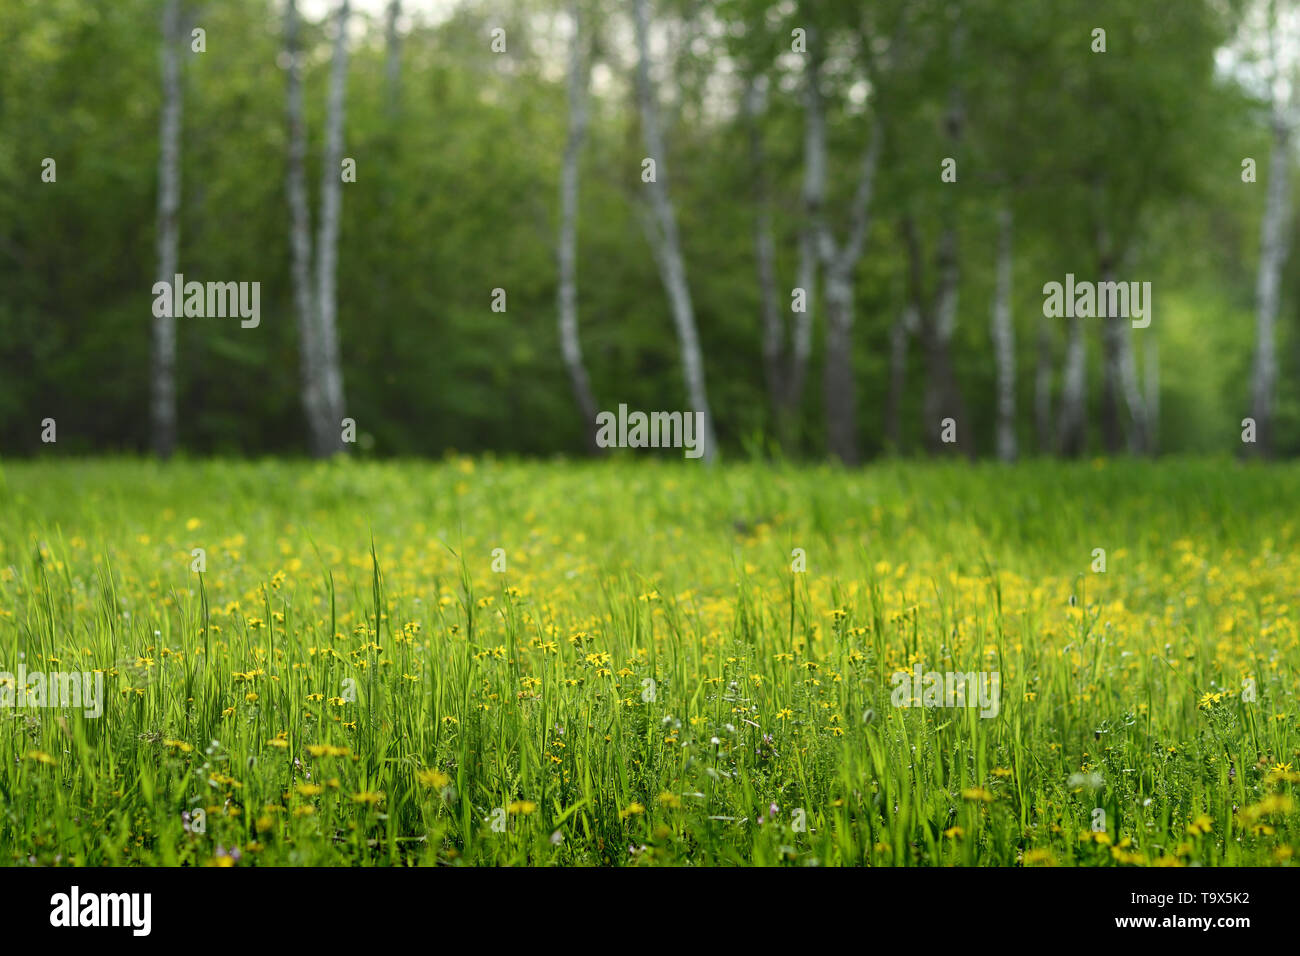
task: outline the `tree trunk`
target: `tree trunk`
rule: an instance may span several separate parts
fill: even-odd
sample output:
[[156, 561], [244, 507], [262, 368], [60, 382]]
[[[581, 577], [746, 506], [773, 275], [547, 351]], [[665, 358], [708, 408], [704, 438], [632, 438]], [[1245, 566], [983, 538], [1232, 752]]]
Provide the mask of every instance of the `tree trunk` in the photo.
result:
[[[1106, 315], [1100, 318], [1103, 330], [1103, 377], [1102, 418], [1103, 434], [1107, 454], [1119, 454], [1126, 447], [1130, 454], [1141, 455], [1147, 450], [1146, 419], [1131, 336], [1130, 317]], [[1103, 282], [1115, 282], [1115, 270], [1108, 262], [1101, 274]], [[1125, 421], [1121, 421], [1121, 410], [1126, 413]]]
[[793, 312], [792, 345], [786, 385], [787, 391], [786, 404], [793, 416], [802, 405], [808, 364], [811, 355], [813, 319], [817, 293], [819, 255], [818, 250], [818, 230], [821, 219], [826, 180], [826, 155], [825, 124], [819, 88], [820, 76], [819, 47], [813, 37], [806, 53], [804, 152], [802, 195], [804, 221], [799, 234], [797, 288], [803, 290], [803, 312]]
[[[1101, 315], [1102, 304], [1099, 295], [1097, 305], [1102, 325], [1103, 351], [1102, 431], [1107, 454], [1116, 455], [1123, 451], [1126, 434], [1128, 451], [1132, 454], [1144, 455], [1146, 446], [1145, 414], [1131, 338], [1131, 322], [1129, 317], [1117, 315]], [[1103, 221], [1097, 232], [1099, 275], [1102, 283], [1115, 283], [1117, 255], [1111, 244], [1110, 234]], [[1121, 403], [1127, 418], [1121, 422]]]
[[1014, 328], [1011, 310], [1013, 267], [1013, 223], [1011, 209], [1003, 207], [998, 214], [997, 263], [991, 333], [994, 349], [997, 374], [996, 445], [999, 459], [1008, 462], [1014, 461], [1018, 455], [1015, 418], [1016, 412], [1015, 351]]
[[1268, 177], [1265, 209], [1261, 229], [1261, 248], [1256, 287], [1256, 328], [1257, 338], [1252, 381], [1252, 415], [1256, 424], [1255, 454], [1270, 458], [1275, 450], [1273, 424], [1277, 369], [1275, 326], [1279, 305], [1280, 278], [1289, 250], [1290, 125], [1279, 111], [1273, 117], [1273, 140]]
[[[1114, 317], [1101, 315], [1101, 304], [1099, 300], [1098, 309], [1102, 332], [1102, 387], [1100, 411], [1103, 446], [1108, 455], [1117, 455], [1122, 451], [1123, 437], [1119, 416], [1119, 400], [1118, 395], [1122, 344], [1120, 340], [1121, 320]], [[1102, 282], [1112, 282], [1115, 276], [1113, 266], [1104, 256], [1099, 275]]]
[[341, 0], [336, 17], [336, 29], [328, 97], [322, 177], [321, 212], [317, 244], [317, 309], [319, 320], [321, 363], [320, 373], [330, 441], [326, 447], [331, 451], [345, 450], [341, 435], [341, 421], [344, 415], [345, 401], [338, 345], [336, 284], [337, 280], [337, 247], [341, 208], [341, 164], [343, 152], [344, 109], [348, 58], [347, 27], [350, 10], [349, 0]]
[[854, 273], [863, 252], [870, 228], [875, 179], [878, 171], [884, 135], [880, 115], [874, 115], [856, 189], [850, 204], [848, 236], [842, 245], [837, 243], [821, 207], [820, 189], [825, 178], [826, 128], [818, 74], [819, 40], [813, 34], [808, 37], [810, 70], [807, 91], [806, 160], [812, 168], [806, 174], [805, 201], [811, 206], [818, 253], [825, 283], [824, 297], [827, 316], [826, 353], [823, 384], [827, 419], [828, 451], [846, 465], [856, 465], [861, 459], [856, 426], [856, 388], [852, 360], [854, 308]]
[[592, 455], [602, 451], [596, 442], [596, 422], [597, 410], [583, 359], [578, 330], [577, 301], [577, 262], [576, 245], [579, 187], [579, 162], [587, 124], [586, 100], [588, 75], [582, 50], [581, 18], [579, 0], [571, 0], [570, 7], [573, 30], [569, 76], [569, 120], [567, 141], [563, 160], [560, 196], [561, 212], [558, 252], [559, 279], [558, 290], [558, 330], [562, 355], [584, 426], [585, 441]]
[[649, 18], [647, 0], [634, 0], [634, 10], [638, 56], [637, 77], [637, 95], [645, 145], [656, 166], [656, 181], [646, 184], [650, 194], [655, 228], [652, 232], [651, 241], [672, 312], [681, 349], [684, 377], [692, 410], [702, 415], [703, 424], [700, 437], [704, 461], [712, 461], [716, 453], [713, 421], [708, 401], [703, 362], [681, 250], [676, 218], [669, 195], [666, 168], [666, 152], [660, 130], [656, 97], [649, 73]]
[[288, 149], [287, 190], [290, 213], [291, 272], [298, 339], [301, 400], [308, 427], [310, 449], [314, 456], [328, 455], [331, 448], [320, 382], [321, 347], [317, 324], [311, 272], [311, 227], [305, 177], [306, 136], [301, 75], [301, 53], [298, 48], [298, 16], [296, 0], [288, 0], [286, 7], [285, 36], [288, 59], [287, 96]]
[[1058, 431], [1060, 453], [1067, 457], [1078, 457], [1085, 451], [1086, 441], [1085, 425], [1086, 417], [1086, 347], [1084, 337], [1083, 320], [1077, 316], [1069, 317], [1062, 389], [1060, 419]]
[[[1144, 455], [1149, 452], [1149, 442], [1147, 414], [1138, 375], [1137, 362], [1129, 318], [1111, 319], [1118, 329], [1120, 383], [1129, 424], [1128, 439], [1129, 454]], [[1143, 334], [1151, 334], [1147, 328]]]
[[[157, 216], [157, 251], [159, 280], [173, 284], [177, 270], [179, 239], [180, 171], [182, 96], [180, 70], [180, 46], [182, 42], [180, 15], [180, 0], [165, 0], [162, 19], [162, 73], [163, 99], [160, 128], [159, 185]], [[166, 459], [174, 452], [177, 438], [177, 419], [175, 377], [176, 353], [176, 315], [154, 316], [152, 324], [151, 419], [153, 449], [159, 457]]]
[[792, 419], [799, 415], [802, 407], [807, 376], [807, 371], [812, 348], [812, 331], [813, 317], [817, 295], [817, 264], [816, 240], [810, 228], [806, 227], [799, 236], [797, 287], [803, 290], [803, 311], [792, 313], [791, 351], [786, 381], [786, 406]]
[[824, 382], [828, 435], [828, 446], [831, 453], [846, 465], [855, 466], [860, 459], [857, 437], [856, 416], [856, 388], [852, 366], [853, 286], [851, 274], [837, 268], [827, 268], [825, 272], [825, 299], [827, 322]]
[[1053, 376], [1053, 355], [1054, 327], [1052, 318], [1040, 314], [1038, 320], [1037, 354], [1036, 358], [1034, 408], [1036, 447], [1037, 453], [1041, 455], [1051, 454], [1055, 447], [1052, 430], [1052, 408], [1051, 395]]

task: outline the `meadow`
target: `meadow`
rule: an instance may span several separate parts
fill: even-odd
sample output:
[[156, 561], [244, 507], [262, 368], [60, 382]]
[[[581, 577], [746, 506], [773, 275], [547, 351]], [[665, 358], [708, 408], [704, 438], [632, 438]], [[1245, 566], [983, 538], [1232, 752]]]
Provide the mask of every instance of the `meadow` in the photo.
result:
[[[62, 459], [0, 465], [0, 671], [103, 673], [103, 712], [15, 703], [0, 708], [0, 862], [13, 865], [525, 865], [1068, 866], [1293, 865], [1299, 843], [1299, 466], [1192, 460], [995, 464], [885, 463], [863, 469], [623, 458], [599, 462], [158, 462]], [[896, 706], [896, 673], [997, 673], [1001, 692], [995, 716], [967, 706]]]

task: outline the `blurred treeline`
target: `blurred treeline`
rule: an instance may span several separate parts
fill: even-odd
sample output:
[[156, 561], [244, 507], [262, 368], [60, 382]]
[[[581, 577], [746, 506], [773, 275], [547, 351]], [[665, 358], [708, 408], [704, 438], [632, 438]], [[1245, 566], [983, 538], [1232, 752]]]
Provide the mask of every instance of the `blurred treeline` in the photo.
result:
[[[991, 335], [1000, 215], [1012, 215], [1015, 432], [1021, 454], [1056, 453], [1068, 322], [1043, 319], [1044, 282], [1098, 278], [1098, 226], [1121, 255], [1113, 277], [1153, 283], [1153, 324], [1129, 337], [1160, 452], [1234, 452], [1251, 406], [1258, 260], [1276, 108], [1223, 51], [1241, 43], [1245, 5], [1207, 0], [1133, 4], [1130, 0], [923, 0], [786, 2], [661, 0], [653, 5], [652, 53], [667, 172], [720, 447], [734, 454], [783, 445], [791, 456], [826, 456], [825, 308], [815, 289], [808, 378], [790, 423], [779, 425], [765, 380], [754, 226], [761, 204], [770, 212], [778, 302], [786, 328], [809, 211], [803, 196], [807, 100], [792, 31], [816, 28], [827, 128], [826, 220], [842, 242], [870, 136], [883, 136], [866, 240], [854, 269], [851, 351], [857, 438], [863, 456], [931, 450], [937, 423], [926, 419], [926, 377], [950, 375], [961, 395], [962, 450], [993, 456], [997, 378]], [[356, 160], [357, 182], [343, 185], [337, 275], [340, 360], [363, 454], [584, 453], [585, 431], [560, 353], [556, 322], [559, 185], [566, 140], [570, 5], [562, 0], [425, 4], [407, 0], [401, 6], [397, 86], [383, 2], [352, 8], [343, 155]], [[41, 451], [41, 420], [56, 418], [61, 452], [149, 449], [150, 331], [159, 176], [160, 4], [156, 0], [0, 0], [0, 454]], [[178, 445], [190, 454], [306, 453], [290, 265], [283, 3], [279, 0], [184, 0], [184, 23], [206, 31], [206, 52], [184, 51], [178, 271], [197, 281], [261, 281], [261, 326], [242, 330], [237, 319], [177, 319]], [[597, 408], [686, 408], [680, 347], [647, 234], [631, 3], [583, 1], [583, 50], [591, 69], [589, 128], [580, 153], [577, 259], [578, 334]], [[314, 211], [319, 186], [334, 3], [302, 5], [308, 176]], [[1281, 275], [1275, 448], [1300, 452], [1298, 269], [1290, 256]], [[946, 228], [954, 234], [957, 292], [949, 367], [935, 369], [909, 312], [936, 287], [936, 244]], [[1102, 321], [1087, 320], [1086, 454], [1109, 450]], [[760, 111], [742, 108], [750, 85], [766, 91]], [[941, 163], [955, 156], [958, 182], [941, 183]], [[41, 182], [43, 158], [57, 160], [57, 182]], [[1245, 157], [1258, 161], [1258, 183], [1242, 182]], [[1092, 52], [1094, 28], [1106, 29], [1106, 53]], [[492, 52], [492, 29], [505, 29], [506, 52]], [[507, 311], [491, 310], [495, 288], [507, 290]], [[961, 134], [947, 127], [960, 100]]]

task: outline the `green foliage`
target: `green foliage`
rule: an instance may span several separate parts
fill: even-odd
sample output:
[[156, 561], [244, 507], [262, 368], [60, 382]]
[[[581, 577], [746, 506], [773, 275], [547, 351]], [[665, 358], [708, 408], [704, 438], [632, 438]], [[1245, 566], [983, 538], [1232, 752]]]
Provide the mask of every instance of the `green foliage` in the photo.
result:
[[[1156, 319], [1148, 333], [1162, 342], [1163, 450], [1228, 450], [1247, 404], [1255, 259], [1268, 140], [1257, 106], [1213, 66], [1213, 52], [1231, 36], [1238, 6], [1196, 1], [1165, 9], [1110, 2], [1000, 4], [991, 0], [792, 4], [736, 0], [720, 4], [659, 3], [657, 17], [672, 39], [660, 65], [673, 186], [720, 440], [731, 451], [775, 430], [761, 370], [749, 146], [736, 113], [740, 79], [757, 71], [771, 80], [762, 134], [770, 173], [781, 307], [795, 283], [803, 154], [802, 61], [790, 51], [792, 29], [817, 25], [825, 43], [830, 155], [828, 209], [838, 218], [855, 186], [872, 110], [881, 110], [887, 138], [870, 241], [858, 271], [854, 344], [864, 449], [883, 451], [889, 328], [904, 306], [907, 259], [897, 236], [900, 217], [914, 215], [930, 252], [948, 204], [960, 211], [961, 287], [954, 360], [979, 450], [992, 447], [993, 377], [988, 321], [993, 282], [993, 211], [1006, 204], [1016, 212], [1015, 318], [1023, 440], [1027, 442], [1043, 282], [1094, 273], [1097, 216], [1132, 255], [1120, 277], [1154, 282]], [[344, 186], [339, 272], [340, 334], [349, 411], [372, 453], [437, 455], [449, 449], [542, 455], [582, 452], [583, 432], [560, 359], [555, 324], [558, 176], [566, 123], [560, 3], [541, 0], [509, 10], [465, 2], [443, 23], [416, 17], [403, 41], [401, 106], [387, 110], [382, 22], [358, 15], [349, 77], [345, 155], [357, 160], [358, 182]], [[13, 454], [38, 450], [41, 418], [59, 421], [61, 449], [146, 449], [160, 82], [158, 5], [147, 0], [13, 2], [0, 7], [0, 447]], [[209, 35], [207, 53], [185, 53], [180, 271], [193, 280], [261, 281], [262, 325], [253, 331], [216, 319], [180, 319], [178, 378], [182, 447], [194, 454], [298, 453], [305, 450], [289, 272], [282, 3], [260, 0], [188, 6]], [[629, 89], [626, 11], [619, 4], [588, 3], [598, 67], [582, 173], [578, 271], [580, 333], [598, 405], [675, 409], [685, 402], [677, 340], [640, 218], [640, 138]], [[310, 192], [317, 192], [328, 57], [326, 25], [305, 24]], [[1296, 334], [1290, 298], [1279, 325], [1281, 450], [1299, 452]], [[790, 452], [817, 457], [824, 451], [818, 316], [811, 373]], [[949, 151], [941, 122], [955, 89], [967, 108], [957, 185], [939, 183], [939, 162]], [[921, 449], [922, 359], [913, 347], [904, 402], [904, 454]], [[1240, 183], [1240, 160], [1249, 154], [1261, 162], [1260, 184]], [[507, 27], [509, 53], [490, 52], [489, 30]], [[40, 183], [41, 160], [58, 161], [58, 183]], [[1107, 28], [1107, 53], [1090, 52], [1093, 27]], [[490, 311], [494, 288], [507, 290], [508, 312]], [[1099, 352], [1100, 325], [1089, 328], [1090, 348]]]

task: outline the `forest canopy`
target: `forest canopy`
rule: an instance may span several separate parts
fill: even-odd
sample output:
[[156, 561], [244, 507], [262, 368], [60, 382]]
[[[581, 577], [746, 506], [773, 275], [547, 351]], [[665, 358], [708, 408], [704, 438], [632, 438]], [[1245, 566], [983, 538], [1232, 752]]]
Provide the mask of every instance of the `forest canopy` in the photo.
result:
[[[60, 452], [146, 451], [157, 446], [158, 351], [152, 306], [161, 273], [204, 283], [258, 283], [260, 318], [175, 316], [173, 447], [188, 454], [300, 454], [333, 450], [317, 432], [341, 413], [355, 423], [354, 454], [582, 455], [590, 448], [592, 410], [707, 410], [721, 451], [857, 461], [891, 453], [1043, 454], [1300, 452], [1296, 267], [1291, 255], [1296, 14], [1289, 3], [939, 0], [718, 0], [349, 3], [301, 2], [290, 55], [285, 0], [6, 0], [0, 4], [0, 453], [42, 451], [42, 421], [56, 420]], [[1067, 280], [1145, 287], [1148, 324], [1045, 313], [1046, 285]], [[332, 302], [337, 394], [304, 395], [304, 324]], [[167, 103], [174, 104], [174, 269], [160, 273], [160, 225], [167, 207]], [[296, 140], [288, 104], [293, 73], [301, 76], [301, 139]], [[290, 170], [298, 141], [305, 205], [295, 207]], [[308, 260], [295, 251], [295, 208], [306, 211]], [[1258, 423], [1258, 448], [1243, 442], [1245, 418]], [[304, 304], [295, 302], [297, 267], [307, 269]], [[697, 340], [698, 368], [689, 359], [687, 317]], [[581, 355], [565, 350], [565, 316]], [[341, 94], [335, 143], [330, 96]]]

